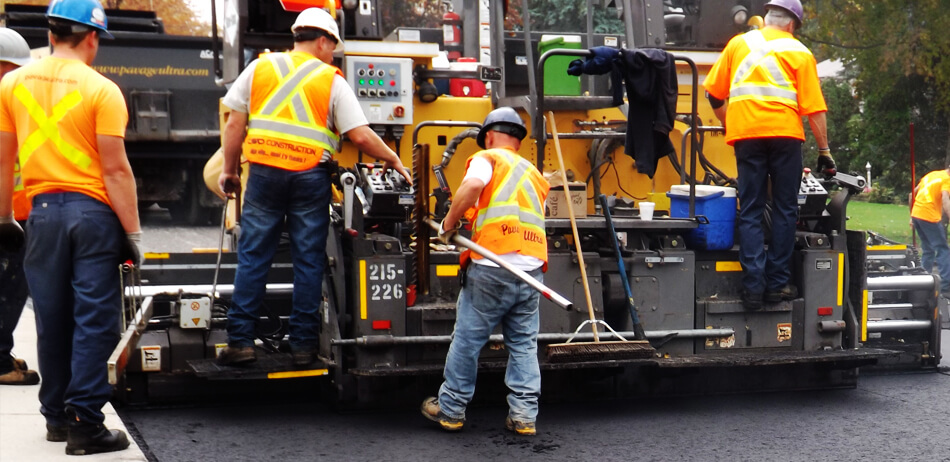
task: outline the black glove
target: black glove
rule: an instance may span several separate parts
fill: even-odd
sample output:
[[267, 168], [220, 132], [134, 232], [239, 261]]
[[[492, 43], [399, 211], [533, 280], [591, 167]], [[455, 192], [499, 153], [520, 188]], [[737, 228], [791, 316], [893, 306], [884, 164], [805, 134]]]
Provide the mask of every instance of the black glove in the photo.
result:
[[15, 253], [21, 250], [25, 241], [25, 234], [21, 226], [15, 220], [11, 213], [11, 216], [0, 218], [0, 250], [11, 253]]
[[444, 224], [444, 220], [440, 225], [440, 229], [437, 237], [442, 243], [447, 244], [452, 244], [452, 239], [458, 232], [461, 223], [457, 221], [456, 227], [449, 230], [445, 230]]
[[120, 257], [122, 262], [130, 262], [135, 266], [141, 266], [144, 259], [142, 252], [140, 250], [138, 245], [141, 241], [142, 232], [127, 233], [120, 252]]
[[816, 171], [827, 176], [834, 176], [836, 173], [836, 165], [829, 149], [819, 149]]

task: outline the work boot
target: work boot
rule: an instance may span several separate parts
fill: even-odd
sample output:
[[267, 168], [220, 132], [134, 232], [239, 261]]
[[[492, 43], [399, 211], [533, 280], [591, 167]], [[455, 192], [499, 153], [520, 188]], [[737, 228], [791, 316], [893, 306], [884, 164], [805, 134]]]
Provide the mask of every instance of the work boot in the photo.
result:
[[232, 366], [243, 365], [252, 362], [256, 360], [256, 352], [253, 346], [237, 347], [227, 346], [221, 350], [216, 359], [217, 363], [221, 365]]
[[787, 284], [778, 289], [766, 291], [764, 295], [764, 301], [768, 303], [777, 303], [784, 300], [792, 300], [799, 297], [798, 289], [793, 285]]
[[46, 424], [47, 431], [46, 440], [50, 442], [62, 442], [67, 441], [68, 435], [68, 425], [60, 425]]
[[0, 374], [0, 385], [35, 385], [39, 383], [39, 376], [37, 372], [32, 370], [27, 369], [25, 361], [19, 360], [13, 360], [13, 369], [6, 373]]
[[311, 348], [292, 349], [293, 364], [299, 367], [306, 366], [312, 363], [316, 357], [316, 353], [315, 349]]
[[442, 412], [436, 397], [429, 397], [424, 400], [420, 409], [423, 416], [430, 420], [439, 424], [445, 431], [456, 432], [463, 429], [465, 418], [460, 419], [449, 417]]
[[67, 416], [69, 420], [65, 453], [69, 455], [85, 455], [118, 451], [128, 448], [130, 444], [126, 434], [120, 430], [110, 430], [100, 423], [93, 423], [81, 421], [72, 408], [67, 407]]
[[536, 435], [536, 429], [535, 422], [529, 422], [513, 419], [510, 417], [506, 417], [505, 428], [510, 431], [519, 435], [530, 436]]
[[753, 293], [743, 290], [741, 296], [742, 304], [745, 310], [750, 311], [757, 311], [762, 309], [763, 305], [763, 295], [760, 293]]

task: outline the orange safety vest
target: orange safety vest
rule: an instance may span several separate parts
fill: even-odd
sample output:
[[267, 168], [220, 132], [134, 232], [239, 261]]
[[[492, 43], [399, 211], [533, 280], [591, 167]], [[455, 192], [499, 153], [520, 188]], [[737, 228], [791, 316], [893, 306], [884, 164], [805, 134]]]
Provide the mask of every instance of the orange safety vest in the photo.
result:
[[786, 137], [804, 140], [804, 130], [801, 117], [827, 110], [818, 79], [813, 55], [802, 43], [786, 32], [773, 29], [751, 31], [733, 38], [711, 70], [703, 86], [712, 95], [722, 99], [728, 98], [726, 143], [732, 146], [736, 140], [767, 137]]
[[[513, 252], [547, 261], [547, 248], [544, 218], [544, 203], [550, 188], [549, 184], [532, 164], [510, 149], [500, 148], [483, 150], [475, 155], [487, 157], [493, 167], [492, 178], [482, 191], [476, 205], [466, 212], [466, 216], [473, 225], [472, 241], [499, 255]], [[461, 263], [464, 268], [470, 259], [485, 258], [466, 249], [461, 255]]]
[[307, 170], [330, 158], [340, 147], [340, 135], [329, 129], [329, 116], [330, 94], [334, 76], [342, 73], [339, 69], [303, 52], [264, 54], [256, 66], [253, 77], [249, 113], [248, 132], [243, 147], [243, 152], [248, 161], [293, 171]]

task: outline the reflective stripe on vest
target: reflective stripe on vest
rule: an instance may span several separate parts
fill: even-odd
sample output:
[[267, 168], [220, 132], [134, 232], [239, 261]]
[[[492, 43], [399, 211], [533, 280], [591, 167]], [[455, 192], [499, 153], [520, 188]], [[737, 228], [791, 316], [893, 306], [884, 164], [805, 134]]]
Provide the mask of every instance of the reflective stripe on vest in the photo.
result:
[[[316, 121], [303, 86], [327, 70], [326, 64], [317, 59], [308, 60], [295, 69], [292, 60], [287, 54], [277, 54], [261, 61], [258, 65], [271, 64], [278, 78], [279, 82], [271, 91], [257, 112], [249, 114], [248, 131], [248, 138], [260, 137], [283, 140], [304, 145], [308, 148], [318, 148], [324, 151], [313, 164], [330, 159], [333, 153], [340, 149], [340, 136], [327, 128], [329, 121]], [[277, 116], [285, 109], [289, 110], [293, 119]]]
[[[499, 221], [517, 219], [523, 225], [534, 228], [543, 235], [545, 231], [543, 202], [527, 174], [530, 164], [510, 152], [503, 150], [497, 150], [512, 166], [498, 188], [493, 193], [489, 204], [481, 210], [476, 220], [476, 230], [488, 224]], [[529, 198], [531, 208], [522, 208], [517, 199], [517, 193], [520, 188]]]
[[[795, 108], [799, 107], [797, 89], [792, 85], [776, 58], [774, 53], [785, 52], [798, 52], [811, 54], [809, 50], [797, 40], [790, 38], [783, 38], [767, 41], [760, 30], [755, 30], [742, 35], [750, 51], [736, 68], [732, 81], [729, 97], [731, 102], [747, 99], [772, 100], [781, 102]], [[762, 69], [768, 78], [768, 82], [752, 81], [748, 80], [756, 69]]]
[[67, 160], [82, 170], [87, 169], [92, 162], [91, 158], [83, 151], [67, 143], [60, 134], [57, 124], [65, 117], [68, 112], [82, 103], [82, 96], [78, 90], [69, 93], [52, 108], [52, 113], [48, 115], [24, 84], [19, 84], [14, 90], [14, 95], [25, 108], [39, 127], [27, 137], [20, 147], [18, 154], [20, 167], [24, 166], [35, 151], [49, 140]]

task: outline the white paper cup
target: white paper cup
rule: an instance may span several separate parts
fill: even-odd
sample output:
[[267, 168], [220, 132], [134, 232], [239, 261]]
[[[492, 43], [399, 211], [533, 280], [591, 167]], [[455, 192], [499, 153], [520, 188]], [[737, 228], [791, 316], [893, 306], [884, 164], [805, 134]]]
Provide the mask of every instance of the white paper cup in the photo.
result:
[[652, 220], [655, 207], [655, 203], [642, 201], [639, 204], [639, 208], [640, 218], [643, 220]]

